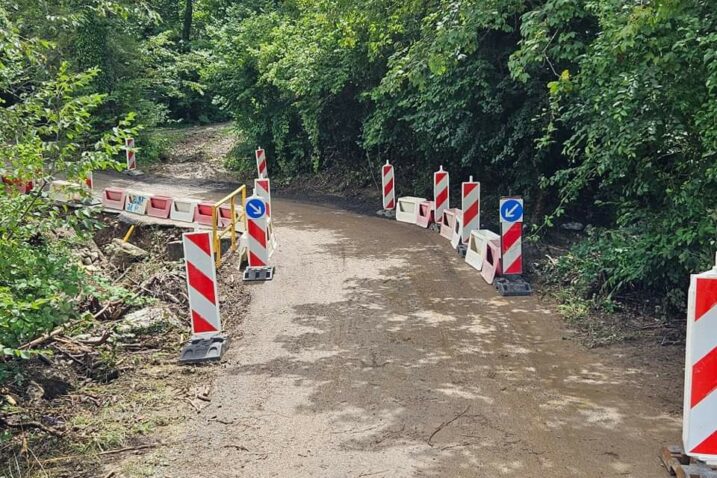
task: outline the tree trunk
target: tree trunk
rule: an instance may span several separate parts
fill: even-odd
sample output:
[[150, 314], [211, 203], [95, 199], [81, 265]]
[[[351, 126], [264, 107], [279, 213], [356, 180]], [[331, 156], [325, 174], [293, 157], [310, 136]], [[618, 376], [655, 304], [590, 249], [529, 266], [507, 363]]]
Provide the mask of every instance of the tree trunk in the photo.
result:
[[182, 47], [184, 51], [190, 51], [190, 39], [192, 23], [193, 15], [193, 0], [186, 0], [184, 15], [182, 34], [181, 38], [182, 42]]

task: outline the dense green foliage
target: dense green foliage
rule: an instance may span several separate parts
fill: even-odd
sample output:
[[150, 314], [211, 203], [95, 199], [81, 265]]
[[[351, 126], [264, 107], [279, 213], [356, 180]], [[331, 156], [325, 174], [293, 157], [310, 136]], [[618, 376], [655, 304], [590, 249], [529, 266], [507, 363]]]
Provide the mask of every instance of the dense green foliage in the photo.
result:
[[[555, 277], [596, 303], [631, 291], [663, 297], [666, 306], [683, 307], [687, 274], [708, 268], [715, 246], [717, 169], [717, 14], [711, 0], [424, 0], [351, 2], [346, 0], [0, 0], [0, 174], [19, 181], [32, 178], [43, 183], [61, 174], [78, 183], [89, 171], [115, 167], [125, 137], [140, 134], [140, 161], [158, 157], [167, 140], [149, 132], [153, 126], [234, 119], [245, 141], [236, 151], [249, 158], [254, 145], [264, 145], [275, 164], [274, 174], [288, 176], [338, 170], [369, 180], [387, 158], [396, 165], [399, 193], [428, 194], [431, 170], [443, 164], [457, 180], [472, 175], [482, 181], [488, 220], [499, 194], [524, 194], [530, 220], [538, 232], [570, 219], [592, 224], [592, 229], [554, 268]], [[7, 186], [0, 195], [0, 266], [0, 343], [11, 354], [16, 346], [76, 314], [76, 304], [84, 294], [82, 272], [69, 252], [76, 237], [57, 233], [70, 228], [81, 235], [94, 227], [91, 217], [55, 207], [36, 194], [24, 195]]]
[[717, 15], [712, 1], [543, 0], [535, 3], [516, 0], [431, 0], [387, 1], [298, 0], [279, 2], [252, 0], [227, 6], [224, 21], [211, 31], [215, 58], [208, 73], [224, 107], [231, 112], [250, 143], [266, 145], [285, 175], [340, 166], [366, 170], [389, 158], [396, 164], [401, 192], [428, 193], [430, 176], [421, 173], [443, 164], [459, 179], [472, 174], [482, 181], [487, 194], [523, 193], [534, 223], [551, 225], [561, 216], [595, 224], [599, 229], [573, 252], [591, 257], [591, 267], [578, 270], [595, 285], [589, 289], [604, 296], [640, 289], [663, 295], [670, 305], [682, 306], [687, 275], [709, 266], [715, 243], [715, 195], [717, 191]]

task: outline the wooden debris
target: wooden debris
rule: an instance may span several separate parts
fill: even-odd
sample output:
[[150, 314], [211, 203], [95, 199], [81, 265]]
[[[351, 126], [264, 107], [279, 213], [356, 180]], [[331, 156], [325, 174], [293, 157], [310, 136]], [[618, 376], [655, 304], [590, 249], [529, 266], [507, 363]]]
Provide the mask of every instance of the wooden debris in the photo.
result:
[[683, 448], [679, 446], [669, 446], [661, 449], [660, 454], [660, 459], [663, 465], [671, 475], [680, 478], [717, 478], [717, 470], [700, 461], [690, 457], [685, 454]]

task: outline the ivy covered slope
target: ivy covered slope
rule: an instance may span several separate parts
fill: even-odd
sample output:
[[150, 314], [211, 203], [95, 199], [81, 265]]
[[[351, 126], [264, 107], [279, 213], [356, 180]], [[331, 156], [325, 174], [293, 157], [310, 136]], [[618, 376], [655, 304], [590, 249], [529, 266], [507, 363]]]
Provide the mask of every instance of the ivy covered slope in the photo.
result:
[[222, 19], [211, 30], [213, 60], [206, 73], [226, 109], [231, 112], [250, 144], [267, 145], [285, 175], [341, 166], [358, 169], [390, 158], [401, 169], [403, 192], [425, 192], [429, 176], [416, 174], [443, 163], [459, 178], [474, 173], [493, 193], [524, 193], [534, 223], [551, 225], [562, 214], [598, 226], [562, 262], [579, 277], [574, 281], [587, 296], [604, 298], [631, 291], [650, 291], [672, 307], [683, 307], [688, 273], [708, 268], [715, 248], [717, 162], [717, 13], [711, 0], [660, 1], [588, 0], [552, 0], [533, 2], [510, 0], [307, 1], [309, 0], [217, 2], [213, 14]]

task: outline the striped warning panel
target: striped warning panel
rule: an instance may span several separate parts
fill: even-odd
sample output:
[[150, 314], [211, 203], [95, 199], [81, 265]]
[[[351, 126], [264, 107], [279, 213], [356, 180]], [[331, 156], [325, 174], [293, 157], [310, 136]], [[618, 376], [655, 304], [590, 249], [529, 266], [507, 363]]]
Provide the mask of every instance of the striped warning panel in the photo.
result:
[[184, 233], [183, 241], [191, 320], [192, 324], [192, 334], [196, 335], [221, 332], [221, 324], [215, 264], [213, 256], [211, 232], [202, 232]]
[[267, 217], [271, 217], [271, 193], [270, 178], [263, 178], [261, 179], [254, 179], [254, 194], [260, 197], [264, 200], [266, 207], [266, 213]]
[[480, 229], [480, 183], [473, 181], [472, 175], [468, 181], [462, 183], [462, 203], [463, 219], [461, 237], [462, 243], [468, 243], [471, 231]]
[[689, 295], [686, 355], [683, 435], [684, 447], [687, 454], [707, 462], [717, 462], [717, 267], [711, 271], [692, 277]]
[[137, 166], [135, 152], [134, 150], [135, 146], [135, 142], [134, 138], [127, 138], [125, 141], [126, 148], [127, 170], [136, 170]]
[[450, 198], [449, 195], [449, 173], [443, 170], [443, 166], [441, 166], [439, 170], [434, 173], [434, 197], [435, 209], [434, 220], [438, 222], [442, 221], [443, 211], [449, 207]]
[[261, 148], [257, 149], [255, 154], [256, 156], [257, 169], [259, 178], [268, 178], [268, 171], [266, 155], [265, 150]]
[[394, 210], [396, 205], [395, 200], [394, 175], [394, 167], [387, 161], [385, 165], [382, 166], [382, 179], [383, 201], [383, 208], [386, 210]]

